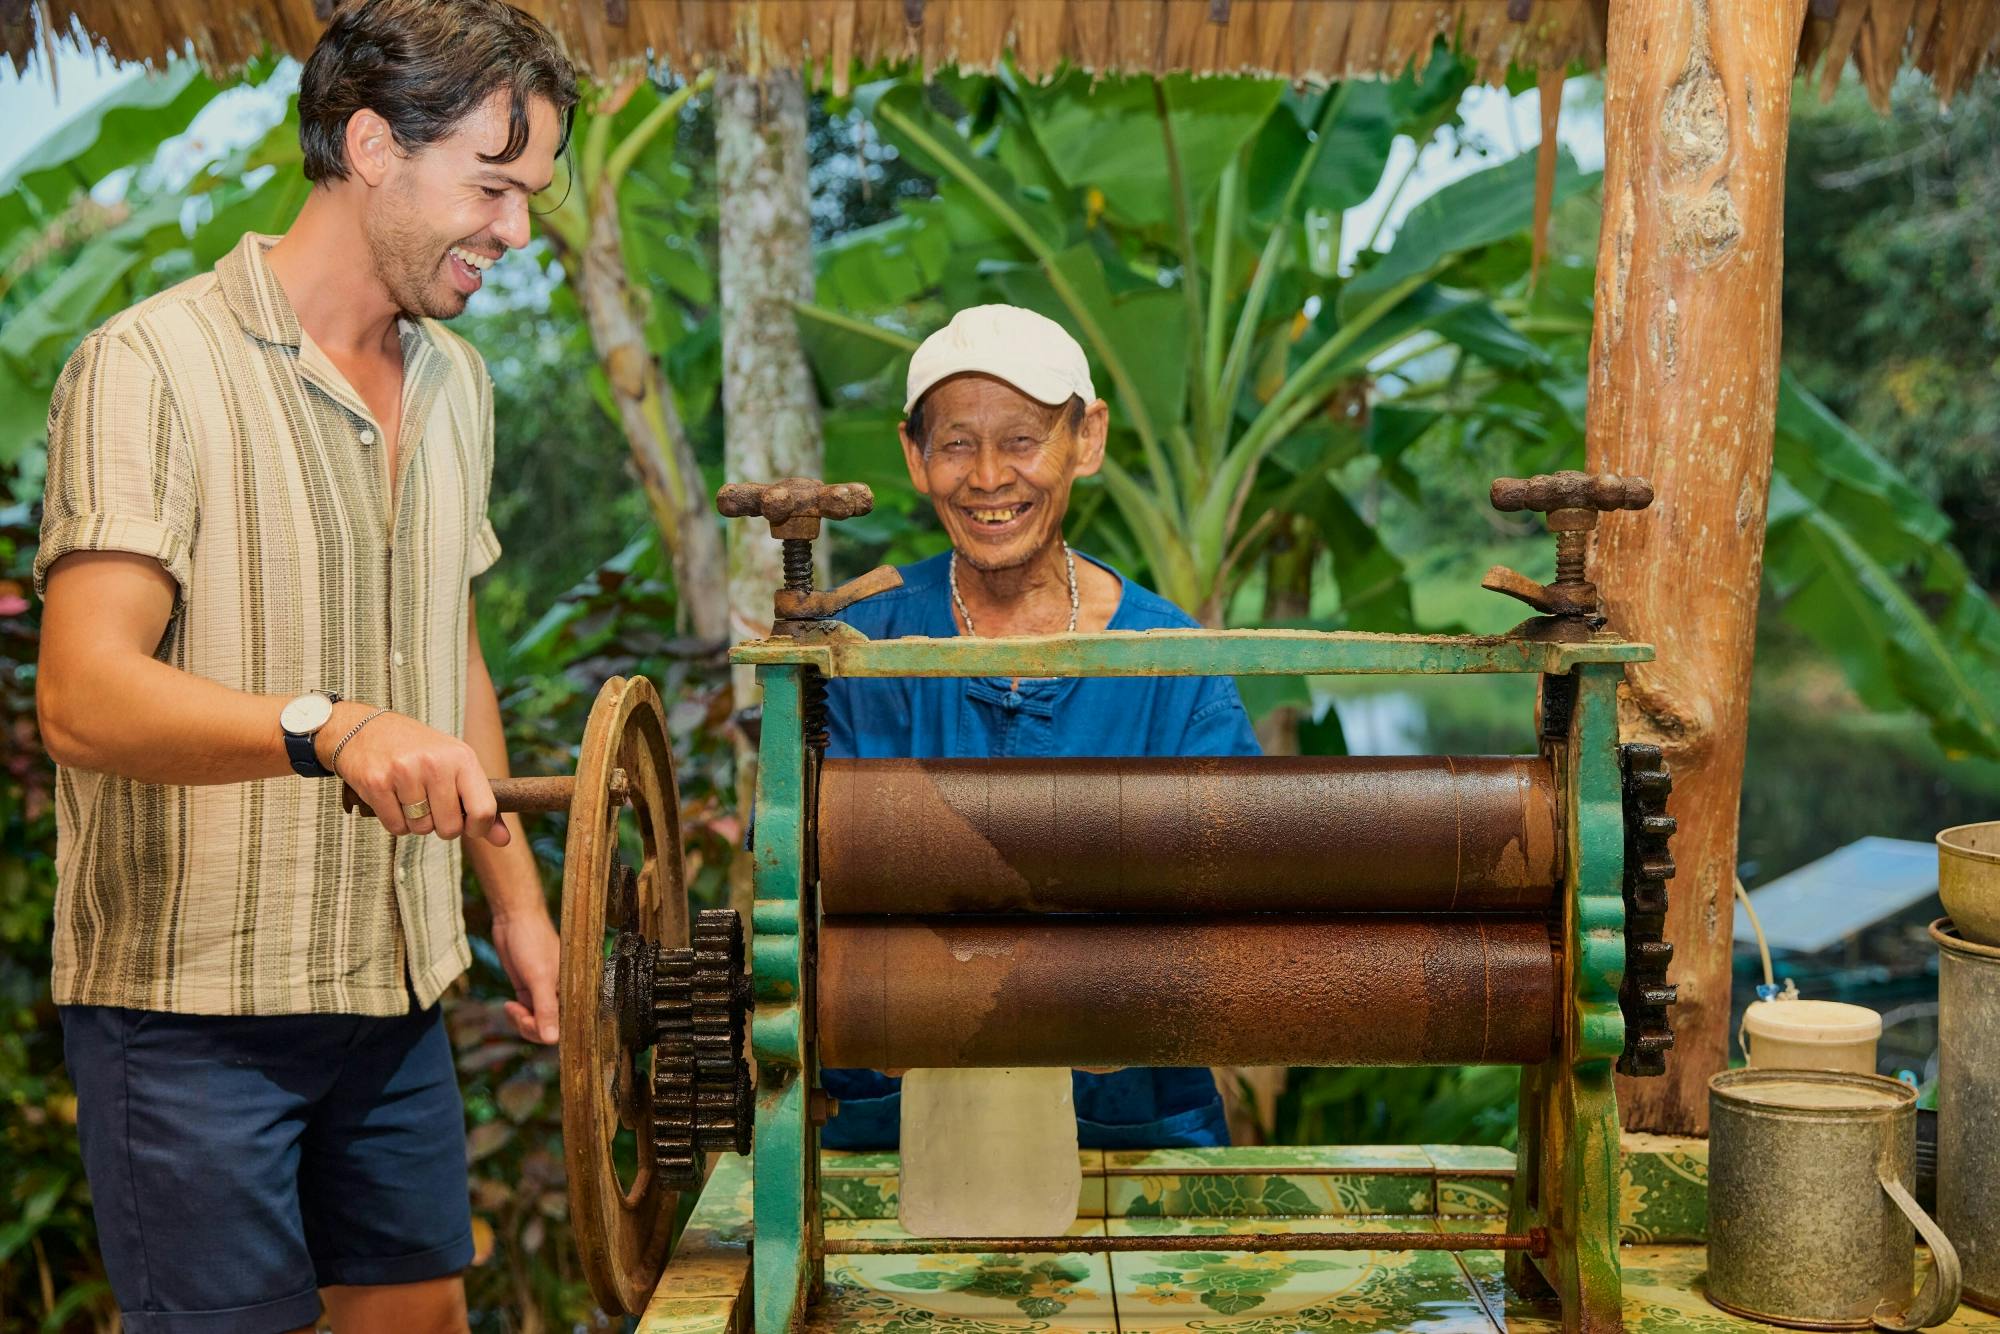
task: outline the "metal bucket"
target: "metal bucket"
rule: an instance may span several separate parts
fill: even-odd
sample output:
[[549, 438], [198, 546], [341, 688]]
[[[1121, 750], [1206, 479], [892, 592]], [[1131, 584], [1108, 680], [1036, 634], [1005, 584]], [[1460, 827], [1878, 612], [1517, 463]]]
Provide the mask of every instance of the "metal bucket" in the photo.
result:
[[[1710, 1080], [1709, 1230], [1707, 1296], [1717, 1307], [1750, 1318], [1799, 1328], [1916, 1330], [1948, 1319], [1959, 1301], [1959, 1262], [1948, 1240], [1908, 1193], [1914, 1170], [1915, 1091], [1881, 1076], [1818, 1071], [1743, 1069], [1719, 1073]], [[1933, 1252], [1934, 1269], [1913, 1302], [1914, 1255], [1913, 1223]]]
[[1948, 917], [1932, 924], [1930, 931], [1940, 950], [1937, 1187], [1938, 1219], [1959, 1250], [1963, 1263], [1965, 1300], [1988, 1311], [2000, 1311], [2000, 1192], [1994, 1184], [2000, 1179], [2000, 948], [1965, 941]]
[[1961, 940], [2000, 947], [2000, 820], [1949, 827], [1936, 835], [1939, 860], [1939, 894]]

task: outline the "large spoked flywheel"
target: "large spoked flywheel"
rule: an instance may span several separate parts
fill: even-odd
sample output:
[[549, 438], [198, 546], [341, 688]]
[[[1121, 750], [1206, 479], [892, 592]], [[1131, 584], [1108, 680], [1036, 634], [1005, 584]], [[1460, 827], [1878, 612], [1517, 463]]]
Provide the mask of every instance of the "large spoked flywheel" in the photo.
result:
[[644, 678], [612, 678], [601, 690], [583, 739], [569, 810], [561, 930], [561, 1075], [564, 1145], [573, 1232], [592, 1291], [606, 1311], [638, 1314], [665, 1266], [678, 1191], [701, 1186], [706, 1149], [748, 1150], [751, 1092], [744, 1043], [749, 997], [740, 926], [733, 911], [705, 911], [690, 922], [680, 838], [677, 791], [660, 700]]

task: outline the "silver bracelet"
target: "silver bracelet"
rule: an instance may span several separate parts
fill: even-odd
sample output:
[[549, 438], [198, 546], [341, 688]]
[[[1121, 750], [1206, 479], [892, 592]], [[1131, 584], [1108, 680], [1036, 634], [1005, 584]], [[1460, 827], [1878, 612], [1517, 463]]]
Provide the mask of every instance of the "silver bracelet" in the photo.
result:
[[390, 711], [386, 708], [379, 708], [355, 724], [336, 745], [329, 758], [327, 768], [335, 770], [340, 753], [360, 730], [379, 716]]

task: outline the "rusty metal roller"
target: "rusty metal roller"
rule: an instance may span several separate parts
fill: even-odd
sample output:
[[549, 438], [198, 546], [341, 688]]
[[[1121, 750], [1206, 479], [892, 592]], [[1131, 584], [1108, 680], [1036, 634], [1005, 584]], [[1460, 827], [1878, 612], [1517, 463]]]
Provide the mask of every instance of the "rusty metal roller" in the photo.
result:
[[1514, 911], [1547, 909], [1561, 879], [1555, 782], [1549, 761], [1540, 757], [1426, 757], [985, 760], [829, 760], [820, 778], [818, 850], [822, 905], [828, 914], [977, 912]]
[[827, 918], [821, 930], [816, 1018], [824, 1065], [868, 1068], [1141, 1065], [1406, 1065], [1540, 1062], [1551, 1052], [1561, 971], [1546, 927], [1541, 920], [1474, 916], [1319, 916], [1258, 914], [1220, 918], [1148, 917]]

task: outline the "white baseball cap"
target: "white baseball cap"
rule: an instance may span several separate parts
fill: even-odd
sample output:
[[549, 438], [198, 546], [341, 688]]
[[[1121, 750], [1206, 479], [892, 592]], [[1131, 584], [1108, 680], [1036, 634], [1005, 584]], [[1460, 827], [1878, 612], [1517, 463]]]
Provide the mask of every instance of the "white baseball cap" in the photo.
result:
[[1096, 399], [1084, 350], [1061, 325], [1033, 311], [1009, 305], [993, 304], [961, 309], [946, 326], [930, 335], [912, 355], [907, 377], [906, 415], [926, 392], [947, 377], [974, 371], [998, 378], [1043, 404], [1060, 405], [1076, 395], [1088, 403]]

